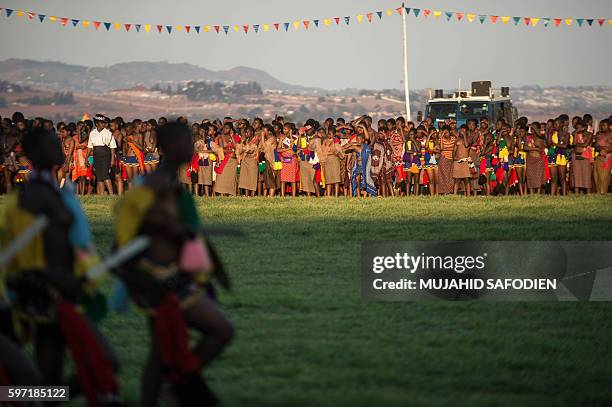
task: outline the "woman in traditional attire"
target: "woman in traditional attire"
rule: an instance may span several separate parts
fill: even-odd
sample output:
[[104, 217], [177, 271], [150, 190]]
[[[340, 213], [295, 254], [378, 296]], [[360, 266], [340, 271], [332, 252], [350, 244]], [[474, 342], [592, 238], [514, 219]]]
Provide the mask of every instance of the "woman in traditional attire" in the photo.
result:
[[456, 137], [450, 132], [450, 128], [447, 124], [441, 127], [441, 134], [439, 144], [440, 154], [438, 164], [438, 194], [452, 194], [454, 189], [453, 169], [454, 149], [455, 151]]
[[569, 144], [569, 133], [560, 118], [557, 118], [552, 124], [547, 141], [549, 166], [551, 174], [551, 194], [554, 195], [558, 194], [563, 195], [567, 195], [567, 182], [566, 178], [568, 161], [567, 159], [569, 152], [568, 146]]
[[237, 149], [237, 153], [240, 163], [240, 170], [238, 187], [244, 190], [246, 196], [254, 196], [257, 189], [258, 175], [259, 140], [255, 137], [253, 127], [247, 126], [243, 132], [244, 136], [242, 140], [238, 145]]
[[264, 188], [264, 195], [270, 196], [274, 196], [279, 183], [279, 170], [276, 168], [282, 165], [280, 158], [277, 158], [278, 155], [276, 151], [277, 143], [274, 127], [268, 124], [263, 127], [260, 133], [260, 150], [263, 151], [265, 159], [265, 167], [263, 176]]
[[545, 141], [545, 133], [540, 134], [541, 129], [539, 123], [534, 123], [534, 125], [531, 132], [525, 135], [523, 148], [526, 153], [526, 184], [527, 192], [531, 194], [538, 194], [542, 186], [546, 184], [545, 169], [545, 164], [544, 160], [546, 156], [544, 155]]
[[592, 166], [593, 156], [591, 144], [593, 138], [593, 134], [587, 131], [587, 127], [583, 120], [579, 120], [576, 125], [576, 131], [573, 138], [574, 146], [571, 163], [571, 171], [572, 187], [577, 195], [583, 188], [587, 194], [590, 193], [592, 186]]
[[608, 193], [609, 188], [612, 177], [612, 133], [611, 120], [601, 120], [599, 131], [595, 139], [595, 146], [596, 156], [594, 162], [594, 175], [597, 193], [604, 195]]
[[342, 181], [341, 162], [344, 157], [344, 153], [342, 148], [335, 138], [335, 128], [332, 124], [328, 129], [327, 137], [323, 141], [321, 148], [322, 154], [322, 165], [325, 184], [325, 192], [326, 196], [333, 196], [338, 197], [339, 195], [340, 184]]
[[64, 163], [58, 167], [56, 175], [60, 187], [64, 187], [63, 186], [67, 179], [70, 180], [71, 173], [73, 165], [73, 153], [75, 148], [74, 144], [74, 140], [71, 134], [71, 126], [64, 126], [60, 132], [60, 142], [63, 150], [64, 156]]
[[300, 177], [300, 191], [305, 193], [308, 196], [314, 193], [318, 196], [320, 195], [316, 182], [316, 171], [314, 167], [315, 164], [320, 164], [318, 157], [315, 152], [315, 148], [320, 148], [320, 144], [317, 137], [313, 136], [314, 129], [309, 125], [308, 125], [298, 131], [298, 153]]
[[[54, 167], [64, 163], [62, 150], [57, 137], [46, 130], [39, 129], [23, 137], [23, 150], [34, 166], [31, 181], [18, 196], [14, 196], [8, 204], [3, 229], [11, 241], [27, 233], [35, 234], [14, 257], [7, 268], [5, 285], [11, 292], [11, 307], [18, 320], [16, 325], [29, 324], [32, 328], [34, 347], [43, 385], [66, 385], [67, 381], [63, 378], [66, 347], [70, 349], [80, 387], [86, 398], [88, 406], [107, 405], [123, 405], [119, 396], [119, 385], [115, 375], [117, 363], [108, 345], [86, 316], [79, 312], [79, 305], [84, 306], [86, 315], [101, 317], [90, 305], [106, 301], [96, 290], [96, 284], [86, 272], [97, 263], [91, 233], [85, 215], [70, 188], [59, 189], [55, 177], [52, 173]], [[42, 219], [46, 221], [46, 226], [36, 233], [35, 225]]]
[[216, 180], [214, 186], [214, 193], [221, 195], [236, 195], [237, 178], [237, 169], [236, 146], [240, 141], [240, 137], [235, 134], [232, 123], [226, 123], [223, 127], [223, 131], [212, 147], [217, 157], [217, 163], [214, 169], [216, 173]]
[[199, 138], [194, 145], [194, 157], [195, 163], [192, 162], [192, 166], [196, 165], [198, 176], [198, 186], [203, 189], [203, 195], [207, 197], [211, 195], [211, 188], [213, 184], [213, 162], [210, 158], [210, 154], [214, 154], [211, 145], [215, 131], [214, 126], [204, 125], [200, 127], [199, 134]]
[[85, 192], [85, 185], [87, 174], [87, 169], [88, 165], [87, 160], [87, 151], [88, 135], [90, 130], [84, 123], [79, 129], [77, 133], [73, 136], [74, 144], [72, 178], [73, 183], [75, 183], [77, 187], [77, 194], [83, 195]]
[[453, 158], [453, 170], [452, 170], [454, 181], [454, 188], [453, 193], [457, 194], [460, 186], [463, 182], [465, 196], [471, 196], [471, 177], [469, 151], [470, 143], [468, 138], [466, 125], [462, 125], [459, 131], [459, 135], [456, 140]]
[[155, 120], [150, 120], [152, 121], [142, 123], [145, 129], [144, 136], [144, 161], [145, 173], [150, 173], [156, 169], [159, 162], [159, 154], [157, 144], [156, 135], [156, 131]]
[[297, 185], [299, 173], [298, 163], [296, 155], [297, 149], [293, 135], [293, 131], [291, 123], [286, 123], [283, 128], [283, 133], [277, 138], [277, 151], [282, 161], [282, 168], [280, 172], [281, 188], [281, 196], [285, 196], [287, 184], [290, 184], [291, 190], [291, 196], [295, 197], [297, 193], [296, 185]]
[[427, 176], [427, 183], [430, 195], [437, 195], [438, 164], [440, 150], [438, 149], [439, 141], [439, 135], [437, 130], [432, 126], [429, 130], [425, 145], [423, 155], [425, 172]]
[[[146, 249], [116, 271], [127, 288], [131, 298], [138, 306], [146, 310], [149, 317], [150, 337], [150, 350], [142, 378], [141, 406], [156, 406], [163, 382], [168, 382], [180, 406], [206, 406], [216, 404], [216, 398], [206, 385], [199, 371], [216, 359], [233, 337], [232, 326], [216, 304], [211, 279], [215, 276], [225, 288], [229, 288], [229, 282], [214, 251], [204, 236], [201, 222], [192, 195], [181, 187], [176, 178], [179, 165], [190, 161], [193, 156], [193, 141], [188, 127], [180, 123], [167, 123], [156, 134], [165, 158], [156, 171], [143, 177], [141, 184], [129, 191], [116, 207], [116, 241], [119, 251], [139, 237], [148, 238], [149, 244]], [[188, 327], [200, 333], [196, 347], [190, 347]], [[231, 136], [230, 129], [226, 129], [225, 136]]]

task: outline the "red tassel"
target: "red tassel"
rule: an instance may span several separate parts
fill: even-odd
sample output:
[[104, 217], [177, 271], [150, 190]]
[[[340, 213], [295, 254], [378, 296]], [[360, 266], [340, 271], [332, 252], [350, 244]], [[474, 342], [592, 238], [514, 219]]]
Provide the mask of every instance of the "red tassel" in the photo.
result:
[[482, 175], [486, 173], [486, 159], [483, 157], [480, 158], [480, 163], [479, 174]]
[[514, 185], [518, 183], [519, 182], [516, 170], [516, 168], [512, 168], [509, 180], [509, 185]]
[[317, 183], [322, 183], [321, 170], [319, 169], [315, 171], [315, 179]]
[[200, 367], [200, 362], [196, 355], [189, 349], [189, 340], [188, 329], [181, 310], [179, 302], [174, 294], [168, 293], [162, 303], [156, 308], [155, 325], [155, 331], [160, 341], [161, 364], [168, 369], [166, 379], [171, 382], [176, 382], [180, 380], [183, 375], [197, 371]]
[[222, 173], [225, 166], [229, 160], [230, 158], [230, 153], [226, 154], [224, 158], [218, 167], [215, 167], [215, 171], [217, 174], [221, 174]]
[[119, 386], [114, 374], [111, 364], [85, 318], [76, 309], [72, 303], [62, 299], [57, 305], [57, 313], [58, 321], [67, 345], [71, 352], [82, 389], [87, 400], [87, 406], [92, 407], [101, 406], [100, 396], [117, 395], [119, 391]]
[[126, 166], [124, 164], [120, 164], [121, 172], [121, 176], [123, 181], [127, 181], [128, 179]]
[[424, 171], [423, 174], [423, 185], [426, 186], [429, 184], [429, 179], [427, 171]]
[[497, 168], [496, 175], [496, 181], [498, 185], [501, 185], [504, 181], [505, 173], [502, 167], [501, 166]]
[[545, 174], [545, 178], [548, 183], [551, 179], [551, 174], [548, 162], [548, 158], [546, 154], [544, 153], [542, 153], [542, 159], [544, 163]]

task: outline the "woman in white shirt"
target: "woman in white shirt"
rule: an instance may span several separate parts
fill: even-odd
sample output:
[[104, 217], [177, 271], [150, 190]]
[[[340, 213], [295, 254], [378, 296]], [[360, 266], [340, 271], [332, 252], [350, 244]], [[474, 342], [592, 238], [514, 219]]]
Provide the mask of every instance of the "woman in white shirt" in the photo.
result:
[[106, 118], [101, 115], [95, 115], [94, 120], [96, 128], [91, 131], [88, 142], [88, 152], [90, 156], [93, 152], [93, 168], [97, 183], [97, 194], [102, 195], [105, 191], [105, 186], [108, 190], [109, 194], [113, 194], [113, 189], [110, 176], [110, 169], [114, 162], [114, 149], [116, 149], [116, 142], [109, 129], [105, 127]]

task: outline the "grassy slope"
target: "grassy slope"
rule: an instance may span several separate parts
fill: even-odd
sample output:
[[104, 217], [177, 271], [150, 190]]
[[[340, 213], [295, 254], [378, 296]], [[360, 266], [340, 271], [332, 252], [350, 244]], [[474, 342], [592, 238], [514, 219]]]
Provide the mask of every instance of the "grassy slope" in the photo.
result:
[[[611, 404], [612, 396], [608, 380], [612, 375], [612, 307], [607, 303], [370, 303], [360, 299], [359, 276], [360, 241], [368, 239], [395, 240], [612, 240], [612, 201], [606, 197], [552, 197], [502, 198], [423, 197], [407, 199], [351, 200], [341, 199], [261, 199], [229, 198], [197, 200], [206, 224], [240, 226], [251, 238], [245, 241], [220, 237], [214, 240], [234, 279], [235, 292], [222, 295], [223, 306], [235, 324], [238, 334], [230, 349], [205, 374], [227, 405], [295, 404], [370, 405], [376, 403], [445, 405], [457, 403], [474, 405], [559, 404]], [[147, 336], [142, 315], [132, 313], [109, 317], [102, 326], [123, 360], [122, 385], [128, 398], [137, 400], [140, 369], [147, 350]], [[112, 237], [111, 198], [97, 197], [83, 199], [102, 253], [109, 248]]]

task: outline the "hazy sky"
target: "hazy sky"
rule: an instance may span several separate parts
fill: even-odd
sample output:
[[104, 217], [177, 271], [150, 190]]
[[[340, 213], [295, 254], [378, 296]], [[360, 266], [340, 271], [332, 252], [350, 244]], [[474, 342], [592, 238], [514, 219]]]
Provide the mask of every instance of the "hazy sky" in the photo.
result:
[[[152, 61], [187, 62], [216, 70], [242, 65], [261, 69], [286, 82], [335, 89], [347, 87], [370, 88], [402, 88], [402, 33], [401, 16], [384, 17], [381, 21], [357, 23], [354, 15], [399, 7], [400, 2], [387, 0], [222, 0], [103, 0], [20, 1], [0, 0], [0, 7], [19, 9], [64, 17], [130, 23], [210, 25], [258, 24], [351, 15], [350, 26], [322, 28], [295, 31], [292, 26], [288, 32], [233, 33], [169, 34], [147, 33], [106, 31], [102, 26], [98, 33], [92, 28], [75, 28], [14, 17], [0, 17], [0, 59], [12, 57], [51, 60], [93, 66], [100, 66], [129, 61]], [[443, 15], [438, 21], [432, 17], [415, 19], [412, 15], [408, 18], [410, 84], [412, 88], [439, 87], [455, 87], [460, 77], [465, 84], [472, 80], [492, 79], [496, 87], [504, 85], [612, 85], [612, 28], [608, 23], [602, 28], [558, 27], [544, 28], [541, 23], [535, 28], [520, 26], [472, 22], [447, 22]], [[612, 0], [478, 0], [468, 1], [446, 0], [408, 0], [405, 6], [430, 9], [516, 16], [612, 18]]]

